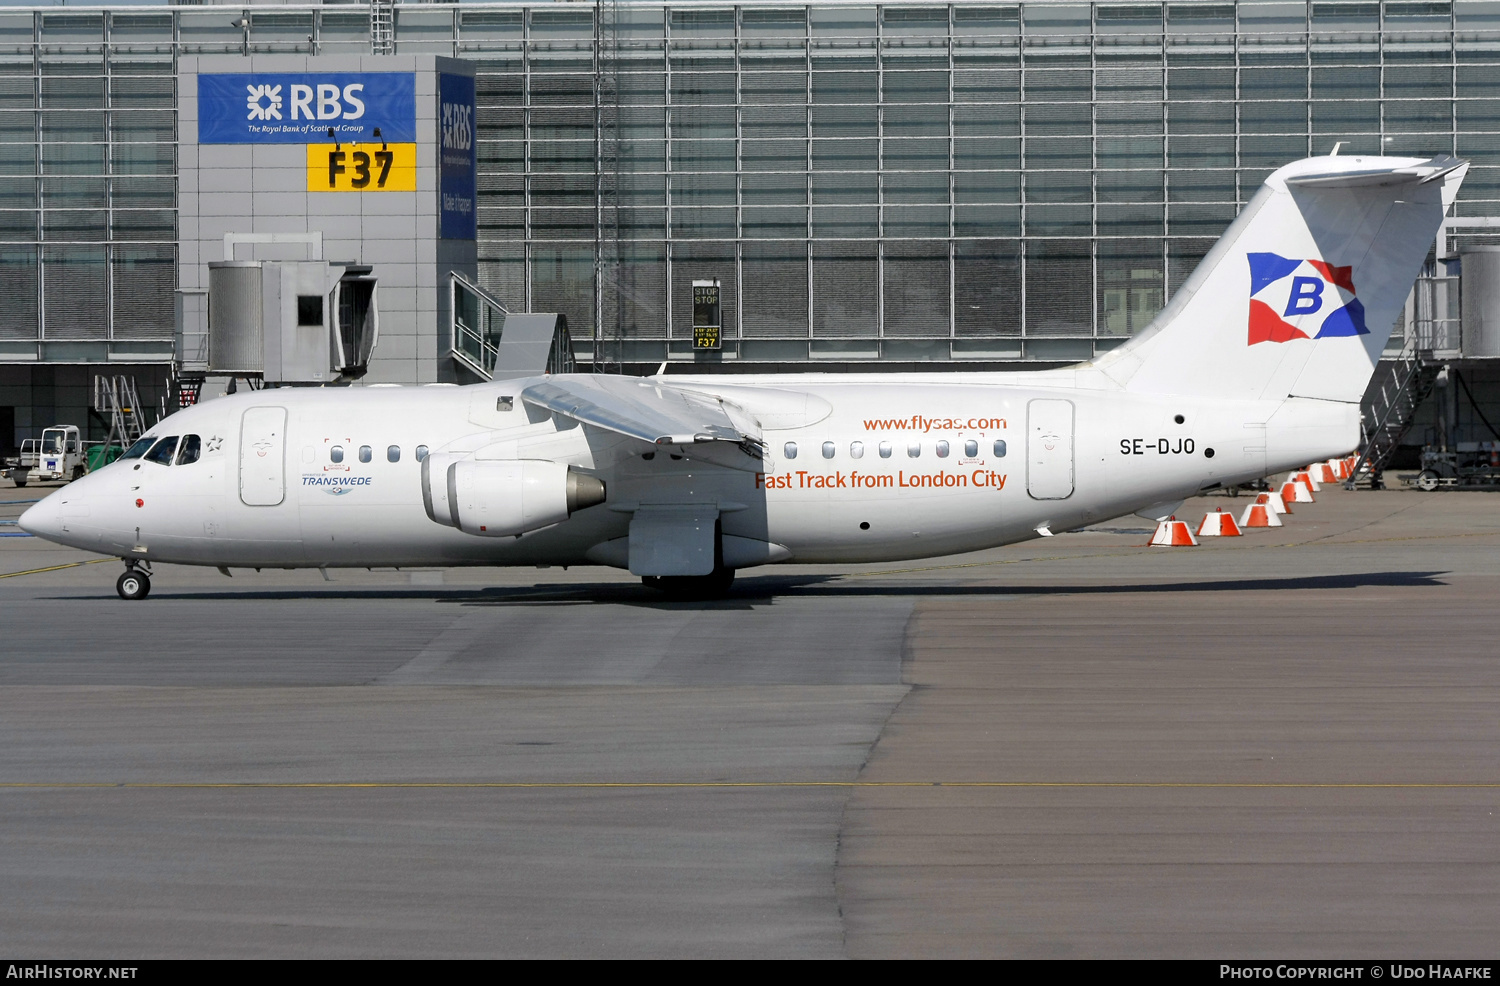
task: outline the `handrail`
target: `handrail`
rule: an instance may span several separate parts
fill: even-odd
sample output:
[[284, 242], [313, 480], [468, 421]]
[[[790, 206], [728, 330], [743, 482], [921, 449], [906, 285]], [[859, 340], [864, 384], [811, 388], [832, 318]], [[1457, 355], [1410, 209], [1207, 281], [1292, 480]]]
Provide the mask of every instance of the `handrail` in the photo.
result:
[[1394, 364], [1380, 385], [1379, 396], [1381, 405], [1369, 408], [1370, 425], [1365, 429], [1365, 414], [1361, 413], [1361, 427], [1366, 437], [1365, 445], [1346, 482], [1346, 488], [1353, 489], [1360, 472], [1368, 466], [1374, 479], [1374, 474], [1388, 457], [1395, 440], [1409, 427], [1409, 419], [1393, 434], [1392, 425], [1404, 403], [1412, 401], [1412, 405], [1405, 413], [1415, 409], [1415, 402], [1421, 399], [1411, 393], [1413, 384], [1423, 367], [1421, 353], [1430, 349], [1422, 345], [1417, 333], [1409, 333], [1399, 354], [1392, 360]]
[[450, 277], [505, 314], [510, 314], [509, 309], [496, 297], [480, 286], [470, 281], [457, 271], [450, 271]]
[[[450, 319], [453, 336], [452, 355], [482, 379], [491, 380], [499, 353], [498, 346], [508, 311], [498, 299], [454, 270], [450, 275]], [[475, 325], [468, 324], [460, 315], [459, 295], [460, 289], [472, 295], [476, 302], [473, 313]], [[493, 325], [495, 312], [499, 316], [498, 325]]]

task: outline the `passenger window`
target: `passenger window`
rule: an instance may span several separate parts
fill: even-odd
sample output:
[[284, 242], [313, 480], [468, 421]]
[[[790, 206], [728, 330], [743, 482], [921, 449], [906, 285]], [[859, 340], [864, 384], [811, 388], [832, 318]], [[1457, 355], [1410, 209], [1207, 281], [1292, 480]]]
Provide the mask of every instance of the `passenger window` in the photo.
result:
[[401, 449], [396, 444], [388, 447], [386, 454], [388, 462], [395, 463], [400, 461], [401, 455]]
[[891, 442], [880, 442], [878, 448], [880, 457], [885, 458], [890, 458], [893, 450]]
[[334, 446], [330, 448], [330, 461], [335, 464], [342, 463], [344, 456], [344, 449], [340, 446]]
[[415, 457], [418, 462], [424, 461], [428, 454], [428, 447], [424, 445], [418, 445], [415, 450]]
[[864, 451], [864, 446], [862, 442], [855, 441], [850, 444], [850, 457], [856, 459], [862, 458]]
[[788, 459], [796, 459], [798, 452], [797, 444], [794, 442], [786, 442], [784, 446], [784, 456]]
[[822, 444], [822, 454], [825, 459], [832, 459], [836, 453], [836, 446], [834, 442], [829, 441]]
[[358, 454], [358, 458], [361, 463], [368, 463], [372, 461], [372, 448], [368, 445], [359, 447]]
[[949, 443], [945, 440], [936, 442], [936, 455], [941, 458], [945, 458], [949, 455], [950, 449]]
[[156, 441], [156, 436], [146, 436], [136, 441], [120, 458], [124, 459], [142, 458]]
[[145, 456], [146, 460], [166, 466], [170, 466], [178, 441], [178, 436], [170, 436], [159, 440]]
[[975, 440], [966, 440], [964, 444], [964, 455], [970, 458], [977, 457], [978, 453], [978, 442]]
[[176, 459], [176, 465], [185, 465], [198, 461], [201, 453], [201, 440], [199, 435], [191, 434], [183, 437]]
[[908, 456], [912, 458], [920, 457], [921, 453], [921, 444], [918, 442], [913, 442], [908, 445]]
[[1000, 458], [1005, 457], [1007, 449], [1005, 440], [995, 440], [993, 448], [995, 457]]

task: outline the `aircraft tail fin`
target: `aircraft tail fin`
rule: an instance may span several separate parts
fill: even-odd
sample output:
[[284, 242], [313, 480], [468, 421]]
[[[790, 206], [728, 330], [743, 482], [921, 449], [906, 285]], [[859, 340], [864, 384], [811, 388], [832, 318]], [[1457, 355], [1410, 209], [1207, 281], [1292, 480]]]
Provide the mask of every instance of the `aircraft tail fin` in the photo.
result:
[[1428, 160], [1374, 157], [1321, 157], [1290, 163], [1272, 175], [1151, 325], [1129, 342], [1095, 361], [1095, 366], [1132, 392], [1276, 400], [1299, 397], [1358, 403], [1430, 247], [1468, 169], [1468, 163], [1445, 155]]

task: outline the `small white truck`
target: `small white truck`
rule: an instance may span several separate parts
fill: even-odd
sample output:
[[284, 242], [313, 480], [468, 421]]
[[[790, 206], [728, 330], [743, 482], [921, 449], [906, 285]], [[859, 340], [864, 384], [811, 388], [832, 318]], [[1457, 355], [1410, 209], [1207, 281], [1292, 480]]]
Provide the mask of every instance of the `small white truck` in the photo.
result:
[[88, 472], [79, 427], [70, 425], [59, 425], [45, 428], [40, 439], [23, 440], [19, 457], [5, 459], [5, 470], [17, 487], [23, 487], [32, 481], [70, 481], [81, 477]]

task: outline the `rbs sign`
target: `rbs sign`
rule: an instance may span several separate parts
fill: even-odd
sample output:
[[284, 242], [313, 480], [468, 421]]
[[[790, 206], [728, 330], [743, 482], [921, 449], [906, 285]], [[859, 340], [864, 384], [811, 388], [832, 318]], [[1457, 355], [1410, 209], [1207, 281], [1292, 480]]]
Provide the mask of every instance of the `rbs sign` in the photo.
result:
[[416, 141], [414, 74], [408, 73], [248, 73], [244, 74], [205, 74], [198, 77], [199, 142], [203, 144], [304, 143], [327, 142], [331, 127], [336, 141], [371, 140], [376, 127], [381, 128], [380, 140], [391, 143]]
[[475, 83], [472, 77], [444, 73], [439, 75], [440, 125], [439, 192], [440, 237], [452, 239], [477, 239], [476, 191], [477, 160], [475, 150]]

